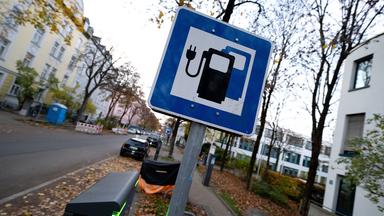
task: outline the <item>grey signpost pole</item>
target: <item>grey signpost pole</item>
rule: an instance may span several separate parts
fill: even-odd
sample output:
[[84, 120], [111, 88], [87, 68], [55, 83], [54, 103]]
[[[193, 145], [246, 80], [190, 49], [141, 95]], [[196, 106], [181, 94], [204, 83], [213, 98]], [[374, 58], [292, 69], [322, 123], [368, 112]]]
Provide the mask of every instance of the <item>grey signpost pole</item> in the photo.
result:
[[206, 126], [192, 121], [190, 132], [188, 136], [183, 158], [181, 164], [177, 177], [176, 183], [176, 187], [171, 198], [170, 204], [167, 215], [172, 216], [181, 216], [184, 214], [184, 210], [186, 206], [187, 201], [190, 188], [192, 183], [193, 171], [196, 165], [199, 153], [200, 153], [205, 132]]

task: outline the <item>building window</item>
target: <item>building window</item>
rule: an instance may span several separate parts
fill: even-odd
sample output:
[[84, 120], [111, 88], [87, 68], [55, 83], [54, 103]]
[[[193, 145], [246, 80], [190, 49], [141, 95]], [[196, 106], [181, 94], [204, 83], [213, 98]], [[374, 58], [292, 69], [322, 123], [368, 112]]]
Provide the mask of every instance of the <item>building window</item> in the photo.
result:
[[299, 170], [295, 169], [289, 167], [283, 166], [283, 171], [281, 172], [285, 175], [294, 176], [292, 177], [297, 177], [298, 173], [298, 171]]
[[47, 80], [49, 76], [50, 70], [51, 72], [51, 65], [47, 64], [46, 63], [42, 73], [41, 74], [40, 79], [43, 80]]
[[299, 177], [303, 179], [307, 179], [308, 175], [308, 172], [304, 171], [300, 171], [300, 176]]
[[346, 120], [346, 130], [344, 140], [343, 156], [353, 156], [355, 153], [353, 149], [352, 142], [353, 139], [357, 138], [362, 137], [363, 133], [364, 125], [365, 115], [364, 113], [362, 114], [347, 115]]
[[3, 58], [5, 56], [9, 46], [10, 42], [9, 40], [5, 38], [0, 36], [0, 58]]
[[56, 56], [56, 52], [57, 53], [60, 46], [61, 45], [57, 42], [55, 42], [51, 50], [50, 55], [54, 57]]
[[305, 167], [309, 167], [310, 166], [310, 162], [311, 158], [312, 157], [304, 156], [302, 165]]
[[251, 140], [242, 138], [241, 137], [240, 142], [239, 148], [242, 149], [250, 151], [253, 151], [253, 142]]
[[50, 76], [54, 76], [56, 74], [57, 70], [55, 67], [52, 67], [50, 73], [48, 77]]
[[68, 65], [68, 69], [72, 71], [75, 67], [76, 66], [77, 58], [74, 56], [72, 56], [70, 61]]
[[56, 57], [56, 59], [61, 60], [63, 55], [65, 51], [65, 48], [64, 47], [60, 47], [59, 51]]
[[53, 46], [50, 53], [51, 56], [60, 61], [65, 51], [65, 50], [64, 46], [61, 46], [59, 42], [56, 41]]
[[305, 141], [305, 149], [310, 150], [312, 150], [312, 142], [310, 141]]
[[272, 136], [272, 132], [274, 131], [270, 130], [272, 129], [266, 128], [264, 132], [265, 133], [264, 136], [268, 138], [271, 138]]
[[323, 155], [324, 154], [328, 156], [330, 156], [331, 152], [331, 147], [327, 146], [325, 146], [324, 149]]
[[286, 152], [284, 157], [284, 161], [290, 162], [291, 163], [298, 164], [300, 163], [300, 159], [301, 155], [296, 153], [290, 152]]
[[[261, 154], [267, 156], [269, 152], [269, 145], [263, 144]], [[277, 158], [277, 151], [275, 147], [272, 147], [271, 156], [273, 158]]]
[[13, 84], [9, 92], [9, 95], [16, 96], [19, 94], [20, 90], [20, 86], [16, 84]]
[[18, 25], [17, 25], [15, 17], [19, 15], [21, 12], [21, 11], [16, 4], [15, 6], [13, 6], [8, 15], [8, 16], [5, 17], [5, 25], [15, 30], [16, 30], [16, 29]]
[[31, 67], [30, 66], [35, 56], [33, 55], [29, 52], [27, 52], [25, 57], [23, 61], [23, 65], [27, 67]]
[[371, 76], [372, 64], [372, 55], [369, 56], [355, 62], [356, 68], [355, 74], [354, 77], [353, 89], [357, 89], [367, 87], [369, 87], [370, 80]]
[[325, 185], [326, 183], [327, 178], [323, 176], [321, 176], [320, 179], [320, 184]]
[[288, 145], [296, 146], [297, 147], [302, 148], [303, 146], [303, 142], [304, 142], [303, 138], [291, 135], [287, 135], [287, 141]]
[[329, 166], [327, 165], [322, 165], [322, 172], [327, 173], [328, 173], [328, 170]]
[[69, 75], [66, 74], [66, 76], [65, 74], [61, 83], [61, 85], [63, 88], [66, 84], [69, 78]]
[[80, 49], [83, 43], [83, 42], [82, 38], [78, 38], [78, 40], [77, 40], [75, 48], [78, 49]]
[[44, 34], [44, 30], [37, 28], [34, 34], [31, 42], [36, 45], [39, 46], [42, 40], [42, 38]]

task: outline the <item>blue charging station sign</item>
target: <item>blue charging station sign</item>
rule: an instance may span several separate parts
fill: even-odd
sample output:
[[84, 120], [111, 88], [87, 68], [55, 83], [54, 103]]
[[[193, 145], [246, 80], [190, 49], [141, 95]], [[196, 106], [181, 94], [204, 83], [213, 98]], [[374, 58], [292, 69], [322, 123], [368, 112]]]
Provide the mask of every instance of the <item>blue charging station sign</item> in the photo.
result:
[[152, 109], [170, 115], [179, 117], [233, 133], [244, 135], [253, 135], [256, 125], [257, 113], [272, 47], [272, 42], [223, 22], [186, 8], [180, 8], [174, 21], [149, 99], [149, 104]]

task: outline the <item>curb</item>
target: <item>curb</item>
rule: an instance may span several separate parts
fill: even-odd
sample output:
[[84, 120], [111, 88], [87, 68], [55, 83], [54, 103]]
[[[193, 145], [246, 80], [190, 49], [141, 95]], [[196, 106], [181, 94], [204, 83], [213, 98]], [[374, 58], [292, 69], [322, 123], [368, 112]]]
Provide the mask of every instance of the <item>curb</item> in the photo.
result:
[[2, 199], [0, 199], [0, 205], [2, 205], [10, 201], [25, 195], [31, 192], [35, 191], [51, 184], [60, 180], [64, 178], [68, 175], [71, 174], [75, 174], [86, 169], [90, 167], [104, 162], [110, 160], [117, 156], [112, 156], [105, 159], [101, 160], [89, 165], [78, 169], [71, 172], [67, 173], [62, 176], [59, 177], [45, 182], [33, 187], [27, 189], [17, 193], [9, 196]]
[[[210, 190], [222, 203], [233, 216], [238, 216], [236, 212], [223, 200], [217, 192], [212, 186], [208, 186], [208, 187], [206, 186], [208, 190]], [[209, 216], [214, 215], [211, 211], [207, 211], [207, 212]], [[200, 172], [197, 171], [197, 172], [200, 176], [202, 179], [203, 177]], [[203, 205], [204, 209], [206, 209], [205, 206], [204, 207]]]
[[215, 195], [224, 205], [231, 214], [235, 216], [240, 216], [225, 202], [217, 192], [216, 190], [212, 189], [210, 189]]

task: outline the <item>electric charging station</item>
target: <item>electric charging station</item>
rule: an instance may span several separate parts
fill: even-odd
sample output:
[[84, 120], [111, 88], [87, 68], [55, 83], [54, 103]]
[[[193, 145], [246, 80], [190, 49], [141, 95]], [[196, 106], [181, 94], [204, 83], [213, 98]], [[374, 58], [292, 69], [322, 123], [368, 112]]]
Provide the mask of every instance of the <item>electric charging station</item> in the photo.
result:
[[135, 171], [123, 173], [110, 173], [86, 191], [81, 193], [81, 194], [67, 204], [65, 209], [64, 216], [117, 216], [124, 215], [125, 211], [129, 210], [131, 206], [135, 193], [135, 185], [138, 179], [139, 173]]
[[168, 215], [177, 216], [181, 215], [184, 210], [192, 180], [192, 174], [197, 162], [197, 157], [200, 151], [205, 131], [205, 126], [211, 127], [239, 135], [251, 135], [255, 132], [258, 107], [266, 77], [265, 73], [267, 69], [272, 48], [272, 44], [269, 40], [265, 39], [226, 23], [184, 7], [181, 7], [177, 12], [158, 70], [148, 101], [150, 107], [154, 110], [159, 112], [191, 121], [192, 123], [183, 158], [176, 182], [176, 188], [171, 199]]

